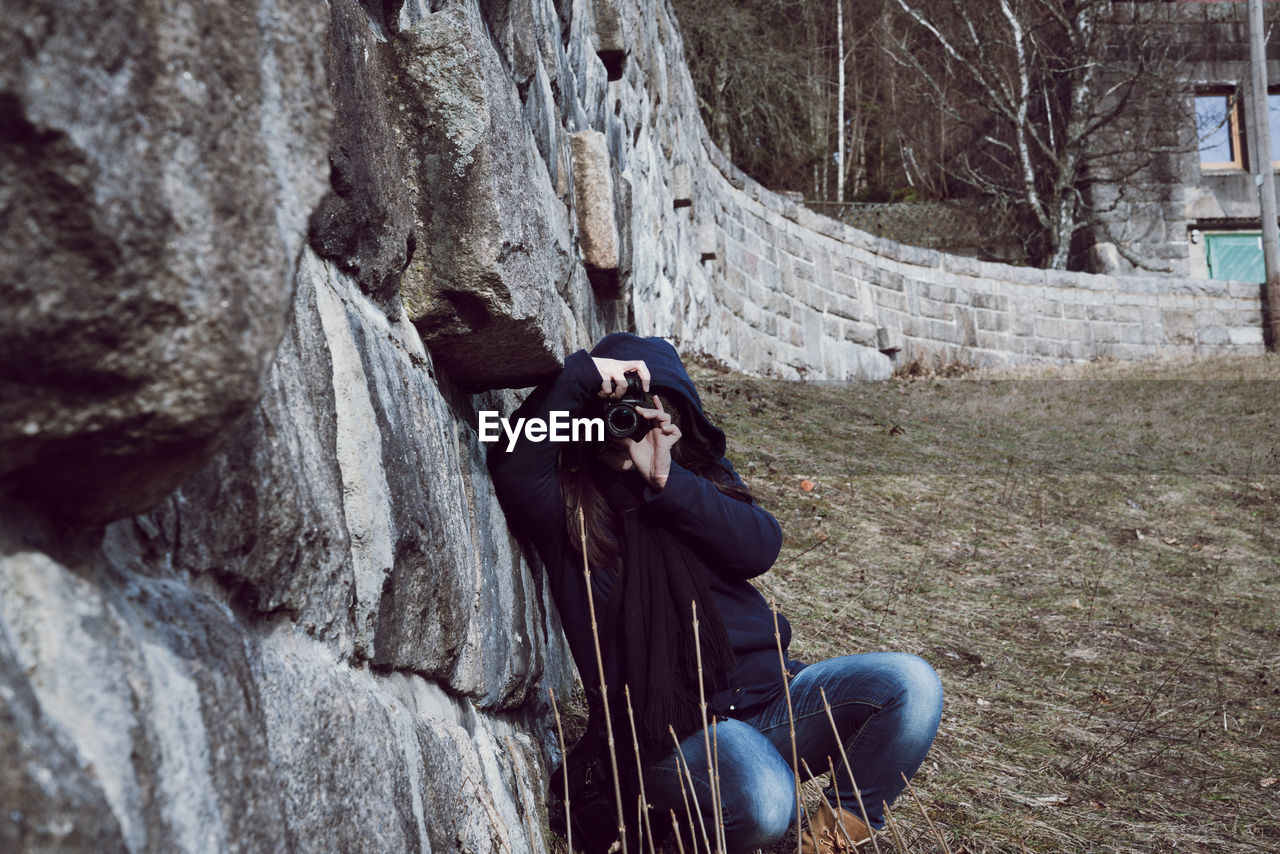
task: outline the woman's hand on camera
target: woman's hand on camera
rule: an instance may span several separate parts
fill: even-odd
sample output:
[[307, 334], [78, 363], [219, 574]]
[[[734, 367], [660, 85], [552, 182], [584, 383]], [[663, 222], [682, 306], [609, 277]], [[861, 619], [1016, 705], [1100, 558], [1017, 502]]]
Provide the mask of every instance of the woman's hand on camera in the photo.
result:
[[630, 456], [636, 470], [655, 491], [661, 491], [665, 486], [670, 472], [671, 460], [671, 449], [681, 437], [680, 429], [673, 423], [671, 415], [666, 412], [658, 396], [654, 394], [654, 408], [636, 407], [636, 413], [650, 421], [651, 428], [641, 440], [626, 439]]
[[602, 378], [601, 389], [596, 393], [601, 397], [608, 397], [621, 398], [627, 390], [627, 382], [626, 373], [632, 371], [637, 372], [642, 384], [644, 391], [649, 392], [650, 374], [648, 369], [643, 360], [623, 361], [605, 358], [591, 357]]

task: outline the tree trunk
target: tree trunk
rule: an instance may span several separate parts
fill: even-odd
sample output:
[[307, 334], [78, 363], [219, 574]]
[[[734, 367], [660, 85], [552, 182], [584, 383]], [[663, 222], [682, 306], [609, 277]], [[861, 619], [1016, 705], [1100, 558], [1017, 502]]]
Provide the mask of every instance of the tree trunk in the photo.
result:
[[714, 125], [715, 141], [727, 159], [732, 162], [732, 148], [730, 130], [730, 118], [726, 103], [725, 93], [728, 83], [728, 72], [724, 62], [720, 62], [716, 64], [714, 83], [716, 95], [714, 107]]

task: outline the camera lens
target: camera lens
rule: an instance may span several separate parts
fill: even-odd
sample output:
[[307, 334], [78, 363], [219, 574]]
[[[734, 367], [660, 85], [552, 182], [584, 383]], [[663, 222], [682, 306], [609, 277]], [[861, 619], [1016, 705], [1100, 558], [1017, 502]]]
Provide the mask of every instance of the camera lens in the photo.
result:
[[627, 406], [617, 406], [610, 409], [605, 416], [607, 429], [610, 435], [619, 438], [630, 436], [636, 429], [638, 422], [638, 415], [633, 407]]

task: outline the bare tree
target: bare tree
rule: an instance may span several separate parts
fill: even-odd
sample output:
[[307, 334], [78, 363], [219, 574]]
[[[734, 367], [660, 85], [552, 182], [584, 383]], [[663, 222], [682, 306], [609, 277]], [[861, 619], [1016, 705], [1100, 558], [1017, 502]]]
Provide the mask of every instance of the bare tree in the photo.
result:
[[828, 147], [822, 135], [821, 119], [827, 108], [815, 109], [816, 37], [815, 17], [818, 5], [814, 0], [749, 0], [728, 4], [710, 0], [673, 0], [703, 117], [715, 143], [738, 167], [773, 189], [803, 189]]
[[909, 192], [928, 197], [948, 195], [944, 180], [932, 172], [921, 182], [904, 171], [896, 92], [902, 87], [892, 76], [900, 72], [880, 46], [894, 0], [839, 0], [834, 10], [830, 0], [742, 0], [729, 4], [708, 0], [672, 0], [684, 37], [686, 53], [704, 119], [716, 143], [743, 171], [776, 190], [803, 190], [811, 200], [888, 200]]
[[[1173, 138], [1155, 144], [1136, 122], [1159, 125], [1159, 116], [1181, 118], [1184, 108], [1178, 85], [1176, 44], [1164, 26], [1167, 4], [1116, 3], [1104, 0], [895, 0], [903, 24], [884, 46], [920, 92], [954, 129], [952, 143], [938, 157], [949, 176], [981, 193], [1006, 200], [1017, 208], [1026, 227], [1027, 256], [1040, 266], [1067, 269], [1075, 236], [1086, 229], [1107, 228], [1114, 218], [1108, 215], [1124, 193], [1092, 193], [1097, 184], [1123, 188], [1148, 180], [1156, 159], [1185, 152], [1187, 146]], [[909, 147], [903, 153], [907, 175], [927, 173], [929, 155]], [[1144, 267], [1142, 260], [1128, 253], [1128, 261]], [[1116, 247], [1125, 255], [1123, 240]]]

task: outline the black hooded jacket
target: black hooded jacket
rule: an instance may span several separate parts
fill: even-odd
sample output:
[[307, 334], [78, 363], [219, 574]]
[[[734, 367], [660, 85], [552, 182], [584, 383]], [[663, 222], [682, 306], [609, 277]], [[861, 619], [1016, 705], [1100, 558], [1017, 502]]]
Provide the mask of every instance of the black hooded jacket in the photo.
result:
[[[777, 520], [757, 505], [723, 494], [710, 481], [672, 463], [667, 483], [660, 492], [644, 487], [642, 517], [647, 524], [667, 526], [692, 548], [711, 571], [707, 583], [727, 633], [737, 663], [728, 677], [728, 687], [708, 699], [712, 712], [734, 718], [747, 709], [774, 698], [783, 689], [771, 608], [748, 580], [770, 569], [780, 551], [782, 536]], [[597, 683], [590, 615], [580, 555], [568, 534], [558, 472], [559, 443], [519, 441], [509, 453], [502, 441], [490, 452], [489, 463], [499, 498], [514, 532], [533, 543], [546, 569], [548, 584], [581, 676], [588, 686]], [[537, 387], [511, 418], [548, 418], [554, 410], [579, 414], [595, 397], [603, 381], [591, 357], [645, 361], [651, 375], [651, 391], [682, 396], [720, 457], [725, 449], [724, 434], [706, 419], [698, 394], [675, 349], [664, 339], [615, 333], [603, 338], [590, 354], [582, 349], [568, 357], [560, 374]], [[615, 578], [612, 568], [592, 566], [592, 589], [597, 617], [601, 619]], [[788, 622], [778, 615], [784, 654], [792, 636]], [[796, 673], [803, 665], [788, 659], [788, 670]], [[738, 479], [728, 459], [721, 459], [728, 471]], [[605, 677], [613, 684], [608, 663]]]

